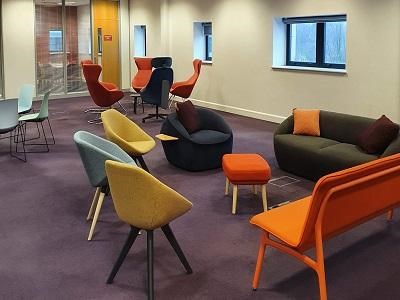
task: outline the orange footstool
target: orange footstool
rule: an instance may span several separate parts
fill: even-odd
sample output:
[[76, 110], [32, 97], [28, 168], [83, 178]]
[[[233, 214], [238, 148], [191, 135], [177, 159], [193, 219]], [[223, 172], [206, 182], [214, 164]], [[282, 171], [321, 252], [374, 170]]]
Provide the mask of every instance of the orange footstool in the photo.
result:
[[226, 177], [225, 195], [228, 195], [229, 189], [229, 183], [233, 183], [233, 195], [232, 214], [236, 213], [238, 185], [253, 185], [253, 190], [256, 195], [257, 191], [257, 185], [262, 185], [262, 198], [264, 211], [267, 211], [267, 184], [271, 176], [271, 170], [266, 160], [257, 154], [225, 154], [222, 159], [222, 167]]

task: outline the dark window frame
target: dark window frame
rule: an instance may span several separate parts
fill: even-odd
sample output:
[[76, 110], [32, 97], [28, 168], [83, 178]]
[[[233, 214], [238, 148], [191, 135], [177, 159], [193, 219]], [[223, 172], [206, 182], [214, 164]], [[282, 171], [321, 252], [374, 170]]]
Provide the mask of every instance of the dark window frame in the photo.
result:
[[209, 37], [210, 37], [212, 41], [212, 23], [210, 22], [206, 22], [202, 23], [203, 28], [203, 32], [205, 32], [205, 27], [210, 27], [210, 33], [204, 33], [205, 45], [205, 54], [204, 56], [206, 61], [212, 61], [212, 55], [210, 56], [208, 55], [210, 51], [209, 51], [211, 46], [211, 54], [212, 52], [212, 44], [210, 47], [209, 41]]
[[[331, 22], [347, 22], [346, 15], [336, 15], [332, 16], [306, 17], [283, 18], [283, 21], [286, 25], [286, 66], [297, 66], [317, 68], [336, 69], [345, 69], [346, 64], [339, 64], [327, 63], [324, 61], [325, 57], [325, 32], [326, 23]], [[291, 25], [296, 24], [304, 24], [307, 23], [314, 23], [317, 25], [316, 32], [316, 62], [307, 62], [291, 61]]]

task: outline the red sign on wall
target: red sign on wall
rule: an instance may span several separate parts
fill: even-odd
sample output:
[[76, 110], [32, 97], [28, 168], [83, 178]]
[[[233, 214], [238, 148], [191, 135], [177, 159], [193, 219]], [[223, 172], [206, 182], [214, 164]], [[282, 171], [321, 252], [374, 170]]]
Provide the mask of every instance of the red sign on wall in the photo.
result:
[[112, 35], [104, 35], [104, 41], [112, 41]]

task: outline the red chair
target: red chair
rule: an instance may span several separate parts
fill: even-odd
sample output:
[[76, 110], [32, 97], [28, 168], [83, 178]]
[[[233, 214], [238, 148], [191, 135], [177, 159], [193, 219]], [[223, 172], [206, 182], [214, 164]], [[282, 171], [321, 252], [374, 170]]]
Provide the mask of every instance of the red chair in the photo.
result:
[[171, 106], [173, 98], [177, 96], [181, 97], [182, 99], [186, 99], [190, 97], [191, 94], [199, 76], [201, 68], [202, 62], [200, 59], [196, 59], [193, 61], [194, 73], [189, 79], [185, 81], [175, 82], [171, 87], [170, 92], [172, 95], [170, 101], [171, 99], [170, 106]]
[[[134, 60], [136, 65], [138, 69], [138, 71], [133, 78], [131, 84], [136, 93], [133, 94], [134, 100], [134, 113], [136, 114], [137, 101], [140, 96], [139, 94], [141, 90], [141, 89], [145, 87], [149, 81], [152, 73], [152, 58], [148, 57], [144, 57], [140, 58], [135, 56]], [[142, 104], [143, 110], [144, 113], [144, 108]]]
[[[95, 64], [82, 64], [83, 73], [87, 84], [88, 90], [95, 104], [99, 106], [95, 112], [96, 113], [100, 113], [105, 110], [112, 107], [111, 106], [117, 102], [126, 113], [125, 110], [119, 102], [124, 96], [124, 93], [118, 89], [116, 85], [112, 83], [105, 83], [98, 80], [102, 70], [102, 66]], [[93, 120], [89, 120], [88, 123], [101, 124], [101, 118], [99, 117]]]

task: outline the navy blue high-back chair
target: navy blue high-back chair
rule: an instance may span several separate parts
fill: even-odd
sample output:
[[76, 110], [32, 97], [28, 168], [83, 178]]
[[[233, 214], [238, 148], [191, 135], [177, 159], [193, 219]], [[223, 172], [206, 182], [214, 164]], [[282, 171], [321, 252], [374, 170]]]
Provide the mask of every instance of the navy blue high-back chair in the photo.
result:
[[169, 95], [169, 91], [173, 81], [173, 70], [168, 67], [161, 67], [153, 70], [149, 81], [145, 87], [140, 91], [140, 95], [142, 100], [147, 103], [156, 105], [156, 112], [145, 117], [142, 120], [143, 123], [148, 119], [154, 118], [159, 119], [164, 119], [168, 115], [159, 113], [159, 108], [160, 106], [165, 109], [168, 107]]

